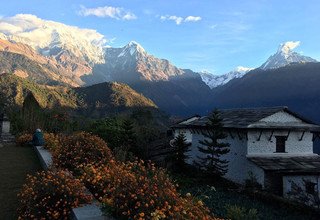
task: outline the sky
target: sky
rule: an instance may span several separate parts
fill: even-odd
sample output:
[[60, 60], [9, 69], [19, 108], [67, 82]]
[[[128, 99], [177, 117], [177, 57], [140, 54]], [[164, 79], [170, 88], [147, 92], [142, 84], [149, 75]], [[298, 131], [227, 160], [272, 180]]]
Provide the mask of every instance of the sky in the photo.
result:
[[93, 0], [11, 0], [0, 5], [0, 18], [10, 17], [21, 13], [34, 15], [42, 19], [55, 21], [81, 28], [93, 29], [104, 35], [107, 40], [107, 44], [113, 47], [121, 47], [133, 40], [141, 44], [147, 52], [157, 57], [167, 59], [175, 65], [181, 68], [197, 71], [208, 71], [215, 74], [222, 74], [230, 71], [238, 66], [253, 67], [258, 67], [271, 55], [275, 53], [280, 44], [289, 41], [300, 41], [300, 46], [294, 50], [308, 56], [320, 60], [320, 1], [315, 0], [224, 0]]

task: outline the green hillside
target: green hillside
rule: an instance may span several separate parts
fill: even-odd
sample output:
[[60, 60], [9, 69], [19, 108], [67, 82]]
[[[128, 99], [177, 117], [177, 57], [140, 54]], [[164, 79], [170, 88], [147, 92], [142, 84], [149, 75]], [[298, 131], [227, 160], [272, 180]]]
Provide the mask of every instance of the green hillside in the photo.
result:
[[155, 104], [149, 99], [138, 93], [125, 84], [115, 83], [104, 83], [87, 87], [78, 88], [74, 88], [59, 86], [49, 86], [41, 85], [29, 80], [21, 78], [12, 74], [5, 73], [0, 75], [0, 93], [3, 100], [10, 105], [22, 106], [24, 99], [30, 91], [32, 92], [39, 103], [41, 107], [50, 109], [60, 107], [74, 111], [86, 116], [101, 117], [105, 116], [108, 113], [115, 113], [137, 108], [157, 108]]

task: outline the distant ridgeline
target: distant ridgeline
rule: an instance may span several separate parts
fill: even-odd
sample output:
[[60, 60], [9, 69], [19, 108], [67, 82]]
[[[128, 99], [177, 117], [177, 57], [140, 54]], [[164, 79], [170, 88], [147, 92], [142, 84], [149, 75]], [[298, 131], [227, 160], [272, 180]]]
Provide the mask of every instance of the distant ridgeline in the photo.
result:
[[0, 103], [4, 102], [11, 106], [22, 106], [25, 98], [31, 92], [41, 108], [54, 109], [58, 108], [63, 110], [67, 110], [74, 113], [79, 113], [87, 116], [104, 117], [106, 114], [132, 110], [138, 108], [145, 108], [157, 111], [157, 107], [151, 100], [136, 92], [127, 85], [119, 83], [104, 83], [92, 86], [79, 88], [73, 88], [61, 86], [51, 86], [41, 85], [26, 79], [18, 77], [12, 74], [7, 73], [0, 76], [0, 93], [3, 100], [0, 99]]

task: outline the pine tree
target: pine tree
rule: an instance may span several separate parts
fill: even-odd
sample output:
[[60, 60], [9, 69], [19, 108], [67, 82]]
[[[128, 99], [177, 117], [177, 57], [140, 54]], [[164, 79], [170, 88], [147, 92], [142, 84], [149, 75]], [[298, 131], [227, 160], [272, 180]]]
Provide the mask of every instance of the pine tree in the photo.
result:
[[35, 129], [38, 128], [44, 127], [44, 122], [46, 119], [43, 111], [40, 106], [40, 105], [37, 100], [34, 96], [32, 92], [29, 92], [25, 99], [24, 100], [22, 108], [21, 117], [22, 115], [22, 126], [24, 130], [27, 130], [33, 133]]
[[213, 176], [223, 176], [227, 172], [228, 162], [227, 160], [221, 159], [221, 156], [228, 153], [230, 151], [228, 143], [223, 143], [220, 141], [228, 136], [224, 132], [222, 121], [219, 110], [214, 110], [207, 119], [209, 120], [206, 125], [207, 130], [202, 132], [203, 137], [204, 135], [204, 140], [200, 140], [199, 142], [202, 146], [198, 147], [199, 151], [205, 156], [201, 157], [198, 157], [200, 161], [196, 163], [199, 167], [205, 171], [208, 175]]
[[182, 133], [181, 133], [174, 139], [173, 146], [175, 149], [175, 151], [173, 155], [172, 156], [173, 165], [173, 169], [177, 171], [183, 171], [186, 166], [186, 161], [189, 157], [189, 156], [185, 154], [190, 151], [189, 147], [191, 146], [191, 143], [187, 143], [185, 135]]
[[134, 125], [132, 121], [128, 119], [125, 119], [122, 124], [123, 134], [123, 145], [129, 149], [136, 147], [136, 135], [134, 129]]

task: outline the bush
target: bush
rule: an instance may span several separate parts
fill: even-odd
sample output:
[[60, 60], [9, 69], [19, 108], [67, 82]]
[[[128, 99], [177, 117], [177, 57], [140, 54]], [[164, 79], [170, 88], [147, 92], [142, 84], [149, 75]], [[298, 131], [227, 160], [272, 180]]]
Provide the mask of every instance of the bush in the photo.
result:
[[34, 176], [27, 176], [27, 183], [23, 186], [22, 190], [18, 196], [20, 200], [20, 205], [18, 211], [19, 219], [67, 219], [70, 213], [72, 208], [76, 207], [82, 204], [90, 202], [92, 198], [84, 193], [84, 187], [79, 180], [73, 179], [69, 173], [65, 171], [44, 171], [36, 173]]
[[84, 168], [82, 179], [88, 187], [94, 194], [98, 200], [102, 201], [108, 210], [112, 210], [117, 217], [122, 217], [128, 219], [159, 219], [163, 218], [176, 219], [211, 219], [208, 210], [201, 201], [196, 200], [192, 197], [188, 197], [182, 198], [177, 191], [175, 186], [163, 169], [157, 169], [152, 163], [145, 164], [142, 160], [138, 161], [123, 163], [119, 163], [111, 160], [109, 164], [105, 166], [89, 166]]
[[235, 205], [229, 205], [225, 208], [227, 209], [227, 218], [228, 218], [232, 220], [255, 220], [259, 219], [258, 217], [258, 213], [256, 209], [251, 209], [247, 210], [246, 208], [237, 206]]
[[44, 133], [45, 145], [44, 147], [52, 152], [54, 152], [56, 150], [62, 145], [64, 138], [61, 134], [48, 133]]
[[248, 177], [245, 181], [245, 187], [249, 189], [256, 189], [260, 190], [262, 189], [262, 185], [258, 182], [257, 177], [253, 174], [254, 173], [250, 171], [248, 174]]
[[16, 140], [16, 144], [19, 146], [28, 146], [29, 144], [32, 140], [33, 136], [32, 134], [26, 134], [28, 133], [24, 134], [23, 134], [17, 137]]
[[64, 168], [73, 171], [78, 171], [80, 168], [89, 164], [106, 164], [109, 160], [113, 158], [112, 154], [106, 143], [100, 138], [96, 136], [89, 133], [84, 132], [80, 132], [69, 136], [66, 136], [61, 144], [61, 146], [56, 149], [53, 153], [53, 158], [54, 164], [58, 167]]

